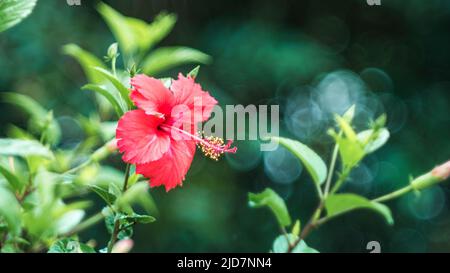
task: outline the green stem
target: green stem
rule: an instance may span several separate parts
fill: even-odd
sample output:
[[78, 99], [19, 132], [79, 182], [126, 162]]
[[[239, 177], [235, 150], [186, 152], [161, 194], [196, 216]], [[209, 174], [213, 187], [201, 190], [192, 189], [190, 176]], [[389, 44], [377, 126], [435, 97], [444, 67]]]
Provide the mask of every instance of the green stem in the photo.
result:
[[345, 181], [349, 175], [351, 170], [351, 168], [346, 167], [339, 176], [338, 180], [337, 181], [334, 185], [330, 192], [330, 194], [334, 194], [342, 185]]
[[107, 253], [111, 253], [114, 245], [116, 243], [119, 231], [120, 224], [119, 220], [116, 220], [114, 224], [114, 226], [110, 241], [109, 242], [107, 248]]
[[50, 125], [48, 119], [42, 129], [42, 133], [41, 133], [39, 142], [43, 144], [45, 144], [45, 141], [47, 136], [47, 132], [49, 125]]
[[300, 242], [306, 238], [313, 229], [317, 227], [317, 222], [320, 218], [320, 216], [324, 207], [324, 200], [322, 200], [319, 205], [314, 212], [310, 220], [306, 226], [303, 229], [300, 235], [295, 241], [294, 243], [289, 245], [288, 248], [287, 253], [291, 253]]
[[412, 185], [409, 185], [405, 187], [390, 193], [372, 200], [372, 201], [377, 202], [385, 202], [392, 199], [399, 197], [413, 190], [414, 189]]
[[[116, 217], [114, 224], [113, 231], [111, 235], [111, 237], [107, 247], [107, 252], [110, 254], [113, 248], [118, 239], [118, 235], [120, 231], [120, 220]], [[125, 175], [122, 192], [124, 193], [127, 190], [129, 178], [130, 176], [131, 164], [127, 164], [126, 166]]]
[[131, 164], [127, 164], [126, 167], [124, 182], [122, 192], [125, 192], [127, 190], [128, 184], [129, 179], [130, 175]]
[[112, 57], [111, 64], [112, 70], [114, 77], [117, 77], [116, 72], [116, 57], [114, 57], [113, 59]]
[[323, 200], [324, 196], [324, 195], [320, 186], [318, 183], [314, 183], [316, 187], [317, 192], [320, 200]]
[[[320, 199], [319, 207], [317, 207], [308, 223], [303, 229], [301, 234], [293, 244], [289, 244], [288, 253], [292, 252], [292, 251], [317, 225], [317, 221], [318, 221], [325, 205], [325, 202], [328, 195], [335, 167], [337, 161], [339, 144], [335, 144], [333, 151], [332, 157], [328, 174], [323, 194], [322, 194], [320, 186], [318, 186], [318, 191]], [[335, 184], [339, 183], [339, 181]]]
[[280, 226], [280, 229], [286, 240], [288, 246], [292, 245], [291, 244], [288, 234], [286, 230], [283, 226]]
[[41, 134], [39, 142], [43, 144], [46, 144], [44, 143], [46, 132], [45, 128]]
[[325, 185], [324, 194], [324, 198], [326, 198], [327, 197], [329, 192], [334, 171], [337, 159], [339, 148], [338, 144], [335, 144], [333, 152], [331, 161], [328, 175], [327, 180]]
[[[449, 169], [450, 161], [435, 168], [431, 171], [420, 176], [411, 181], [409, 185], [387, 194], [372, 200], [374, 202], [385, 202], [402, 196], [414, 190], [418, 191], [427, 188], [445, 180], [450, 176], [450, 171]], [[352, 210], [345, 211], [341, 213], [335, 214], [332, 216], [326, 216], [320, 219], [320, 216], [325, 204], [326, 197], [322, 200], [319, 206], [315, 211], [311, 219], [302, 231], [302, 232], [298, 239], [288, 248], [288, 252], [291, 252], [301, 241], [305, 239], [312, 230], [322, 225], [332, 219], [352, 211]], [[340, 176], [330, 193], [332, 194], [339, 189], [339, 188], [349, 175], [351, 168], [346, 167]]]
[[[326, 196], [325, 196], [311, 218], [311, 219], [302, 231], [301, 235], [299, 237], [293, 244], [288, 247], [288, 253], [292, 252], [298, 244], [308, 236], [312, 230], [322, 225], [332, 219], [345, 213], [349, 212], [349, 211], [331, 216], [327, 216], [320, 218], [322, 212], [325, 204]], [[373, 200], [371, 201], [382, 202], [393, 199], [402, 195], [414, 189], [412, 185], [408, 186]], [[331, 195], [337, 190], [347, 177], [349, 172], [348, 171], [344, 171], [339, 178], [335, 185], [331, 191]]]
[[92, 158], [89, 158], [89, 159], [77, 166], [73, 168], [66, 171], [67, 172], [62, 173], [62, 175], [72, 174], [77, 172], [93, 163], [93, 162]]
[[[414, 189], [413, 185], [408, 185], [408, 186], [387, 194], [383, 196], [373, 199], [372, 201], [377, 202], [385, 202], [399, 197], [413, 190]], [[343, 213], [332, 215], [334, 216], [328, 216], [314, 220], [312, 226], [315, 228], [320, 226], [332, 219], [351, 211], [351, 210]], [[306, 226], [305, 229], [306, 231]]]

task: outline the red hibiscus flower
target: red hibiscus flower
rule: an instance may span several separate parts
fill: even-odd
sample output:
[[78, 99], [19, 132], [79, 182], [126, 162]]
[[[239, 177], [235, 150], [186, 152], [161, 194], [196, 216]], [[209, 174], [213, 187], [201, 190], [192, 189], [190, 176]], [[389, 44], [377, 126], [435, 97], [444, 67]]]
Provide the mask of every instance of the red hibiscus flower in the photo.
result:
[[206, 121], [210, 116], [213, 108], [218, 102], [207, 92], [203, 91], [200, 85], [194, 82], [193, 78], [179, 74], [178, 79], [173, 81], [170, 88], [166, 88], [160, 80], [143, 75], [139, 75], [131, 79], [132, 91], [130, 97], [138, 109], [127, 112], [119, 121], [116, 133], [117, 144], [125, 162], [136, 165], [136, 172], [148, 178], [151, 187], [164, 185], [167, 192], [176, 186], [181, 185], [194, 157], [196, 145], [197, 143], [206, 155], [216, 160], [225, 152], [236, 152], [236, 148], [230, 148], [231, 140], [225, 145], [223, 140], [217, 137], [204, 138], [196, 133], [196, 123]]

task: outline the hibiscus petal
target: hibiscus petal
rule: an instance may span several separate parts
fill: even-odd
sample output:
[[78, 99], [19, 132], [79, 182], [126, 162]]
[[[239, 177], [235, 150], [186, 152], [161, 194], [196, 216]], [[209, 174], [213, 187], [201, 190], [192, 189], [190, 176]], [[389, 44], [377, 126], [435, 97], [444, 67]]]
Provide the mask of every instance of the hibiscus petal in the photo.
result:
[[170, 145], [170, 136], [165, 132], [157, 129], [163, 120], [155, 116], [148, 115], [142, 110], [134, 110], [128, 112], [119, 120], [116, 132], [117, 143], [119, 150], [123, 153], [123, 160], [126, 162], [135, 164], [139, 163], [140, 164], [160, 159], [168, 150]]
[[185, 176], [192, 162], [195, 152], [196, 145], [194, 141], [172, 141], [169, 149], [161, 159], [149, 163], [136, 165], [136, 172], [150, 179], [150, 186], [153, 187], [164, 185], [166, 190], [169, 191], [178, 185], [182, 185]]
[[130, 97], [137, 107], [145, 111], [149, 115], [155, 115], [159, 116], [164, 115], [169, 115], [174, 102], [174, 98], [173, 94], [170, 90], [166, 88], [160, 80], [144, 75], [137, 75], [131, 79], [131, 84], [134, 88], [131, 93]]
[[198, 122], [206, 121], [210, 116], [214, 106], [218, 103], [208, 92], [202, 90], [201, 86], [195, 82], [192, 77], [185, 77], [180, 73], [177, 80], [172, 81], [171, 90], [175, 97], [175, 104], [181, 104], [185, 105], [194, 112], [195, 117]]

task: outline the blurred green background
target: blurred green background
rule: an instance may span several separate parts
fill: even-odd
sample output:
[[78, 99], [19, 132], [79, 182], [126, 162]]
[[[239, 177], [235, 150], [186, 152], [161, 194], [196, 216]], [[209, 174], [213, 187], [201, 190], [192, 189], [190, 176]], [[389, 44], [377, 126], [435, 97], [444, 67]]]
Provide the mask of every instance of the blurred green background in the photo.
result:
[[[133, 0], [129, 1], [104, 1], [124, 14], [150, 21], [162, 10], [177, 13], [178, 24], [162, 45], [182, 45], [196, 48], [212, 56], [214, 60], [211, 65], [202, 67], [198, 80], [223, 104], [280, 104], [281, 135], [298, 139], [312, 146], [328, 161], [332, 147], [325, 130], [331, 125], [331, 112], [341, 112], [351, 105], [357, 103], [356, 127], [360, 129], [371, 119], [384, 112], [388, 114], [388, 126], [392, 134], [387, 145], [363, 161], [344, 188], [372, 198], [407, 184], [409, 175], [416, 176], [449, 159], [450, 151], [450, 2], [437, 0], [382, 0], [382, 6], [368, 6], [364, 0], [242, 1]], [[239, 152], [216, 163], [198, 154], [182, 188], [166, 193], [163, 188], [151, 189], [161, 214], [155, 224], [137, 226], [134, 238], [136, 252], [267, 252], [279, 232], [276, 222], [268, 210], [253, 210], [247, 206], [247, 193], [273, 187], [286, 201], [292, 216], [306, 222], [317, 202], [312, 184], [300, 163], [283, 149], [265, 153], [260, 152], [256, 143], [238, 142]], [[99, 56], [105, 55], [107, 47], [115, 40], [95, 8], [96, 1], [83, 1], [80, 7], [70, 6], [64, 1], [39, 1], [33, 14], [21, 24], [0, 35], [0, 91], [12, 91], [27, 94], [53, 110], [63, 128], [62, 148], [70, 147], [82, 141], [84, 136], [80, 124], [73, 118], [80, 114], [87, 116], [96, 110], [93, 94], [79, 90], [86, 82], [83, 72], [75, 61], [61, 53], [61, 46], [70, 43], [75, 43]], [[387, 226], [379, 216], [366, 211], [358, 211], [332, 221], [309, 236], [309, 245], [324, 252], [367, 252], [366, 245], [368, 241], [380, 241], [382, 252], [450, 252], [449, 187], [445, 184], [422, 192], [419, 199], [414, 193], [389, 203], [397, 223], [392, 227]], [[26, 125], [26, 115], [9, 105], [1, 104], [0, 135], [5, 136], [7, 124]], [[84, 239], [96, 238], [103, 246], [108, 239], [103, 224], [82, 234]], [[193, 65], [175, 69], [159, 76], [174, 76], [180, 71], [187, 73]], [[116, 168], [123, 169], [117, 157], [109, 162]]]

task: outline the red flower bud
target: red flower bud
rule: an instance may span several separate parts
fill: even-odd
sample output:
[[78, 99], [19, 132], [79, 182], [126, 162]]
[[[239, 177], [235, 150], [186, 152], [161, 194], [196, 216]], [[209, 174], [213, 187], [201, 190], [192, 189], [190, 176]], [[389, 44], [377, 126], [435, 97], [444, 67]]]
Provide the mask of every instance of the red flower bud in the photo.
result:
[[443, 180], [445, 180], [450, 177], [450, 161], [447, 161], [447, 162], [436, 167], [432, 170], [432, 175]]

